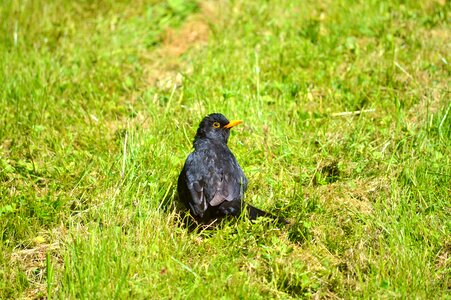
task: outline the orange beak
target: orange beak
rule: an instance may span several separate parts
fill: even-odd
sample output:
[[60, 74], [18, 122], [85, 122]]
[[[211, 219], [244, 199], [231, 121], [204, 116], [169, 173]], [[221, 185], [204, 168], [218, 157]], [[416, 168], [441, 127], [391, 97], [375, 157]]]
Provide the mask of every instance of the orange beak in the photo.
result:
[[224, 128], [231, 128], [244, 122], [241, 120], [234, 120], [230, 121], [226, 126], [225, 124]]

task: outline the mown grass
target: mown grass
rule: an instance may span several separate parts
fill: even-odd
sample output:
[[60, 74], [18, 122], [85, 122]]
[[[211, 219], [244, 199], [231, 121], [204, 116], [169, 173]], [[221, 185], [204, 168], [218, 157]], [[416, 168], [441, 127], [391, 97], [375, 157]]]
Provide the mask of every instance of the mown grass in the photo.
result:
[[[60, 0], [49, 3], [30, 1], [3, 1], [0, 7], [0, 111], [0, 298], [207, 298], [446, 298], [451, 289], [450, 254], [451, 131], [449, 90], [449, 3], [444, 1], [421, 3], [414, 1], [225, 1], [199, 2], [190, 1], [76, 2]], [[206, 113], [221, 112], [230, 118], [244, 119], [244, 125], [234, 130], [229, 143], [250, 181], [246, 201], [292, 220], [290, 227], [279, 227], [267, 220], [251, 223], [244, 219], [229, 222], [220, 230], [192, 233], [178, 223], [178, 216], [172, 211], [177, 176], [189, 151], [198, 122]], [[355, 116], [341, 116], [337, 112], [372, 110]]]

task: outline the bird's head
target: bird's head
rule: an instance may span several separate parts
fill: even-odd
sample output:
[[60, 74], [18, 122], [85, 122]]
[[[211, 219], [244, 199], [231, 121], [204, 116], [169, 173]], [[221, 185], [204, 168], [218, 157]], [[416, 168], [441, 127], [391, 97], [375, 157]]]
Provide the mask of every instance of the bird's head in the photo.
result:
[[234, 120], [230, 121], [223, 115], [218, 113], [214, 113], [206, 116], [200, 123], [194, 141], [195, 142], [202, 139], [208, 139], [225, 143], [227, 143], [230, 133], [230, 128], [242, 123], [242, 121], [238, 120]]

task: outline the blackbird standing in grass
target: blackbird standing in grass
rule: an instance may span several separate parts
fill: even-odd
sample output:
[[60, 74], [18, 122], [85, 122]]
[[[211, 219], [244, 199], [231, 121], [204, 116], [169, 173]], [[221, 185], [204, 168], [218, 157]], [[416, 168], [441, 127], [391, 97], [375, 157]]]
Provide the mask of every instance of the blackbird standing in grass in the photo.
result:
[[281, 223], [288, 223], [285, 219], [279, 218], [243, 202], [243, 197], [247, 187], [248, 181], [244, 174], [235, 157], [226, 144], [230, 134], [230, 129], [243, 122], [237, 120], [229, 121], [222, 114], [214, 113], [205, 117], [200, 124], [193, 142], [194, 150], [188, 157], [178, 179], [178, 190], [179, 198], [190, 212], [193, 218], [200, 223], [209, 224], [228, 216], [238, 217], [245, 207], [251, 220], [263, 216], [275, 219]]

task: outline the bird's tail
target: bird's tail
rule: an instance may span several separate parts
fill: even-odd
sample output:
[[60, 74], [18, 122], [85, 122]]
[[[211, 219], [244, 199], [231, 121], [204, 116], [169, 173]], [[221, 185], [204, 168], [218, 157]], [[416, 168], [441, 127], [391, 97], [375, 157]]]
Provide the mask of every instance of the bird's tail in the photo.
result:
[[272, 214], [259, 209], [248, 204], [246, 204], [247, 212], [248, 210], [249, 218], [250, 220], [254, 220], [259, 217], [267, 217], [276, 220], [278, 223], [283, 224], [289, 224], [289, 222], [283, 218], [276, 216]]

